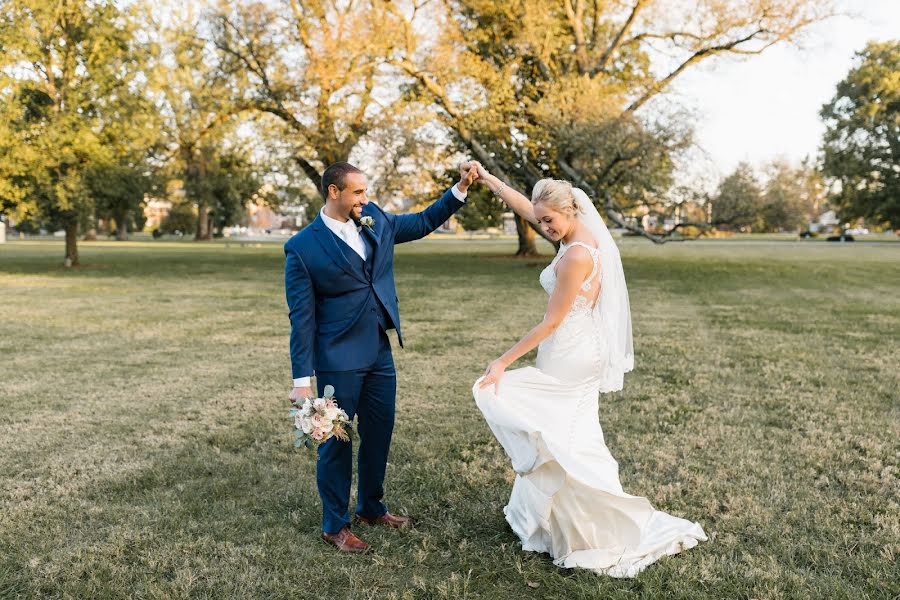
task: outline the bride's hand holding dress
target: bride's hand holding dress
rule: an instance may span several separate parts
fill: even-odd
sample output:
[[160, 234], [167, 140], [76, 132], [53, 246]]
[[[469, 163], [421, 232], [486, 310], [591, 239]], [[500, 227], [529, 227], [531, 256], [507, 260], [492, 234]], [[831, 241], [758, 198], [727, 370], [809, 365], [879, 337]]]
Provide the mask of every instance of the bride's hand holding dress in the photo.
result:
[[575, 303], [583, 284], [590, 274], [594, 265], [591, 254], [587, 249], [576, 246], [561, 259], [556, 268], [557, 283], [548, 303], [548, 308], [541, 322], [508, 351], [489, 365], [478, 385], [483, 388], [493, 385], [497, 388], [507, 367], [535, 348], [559, 328]]

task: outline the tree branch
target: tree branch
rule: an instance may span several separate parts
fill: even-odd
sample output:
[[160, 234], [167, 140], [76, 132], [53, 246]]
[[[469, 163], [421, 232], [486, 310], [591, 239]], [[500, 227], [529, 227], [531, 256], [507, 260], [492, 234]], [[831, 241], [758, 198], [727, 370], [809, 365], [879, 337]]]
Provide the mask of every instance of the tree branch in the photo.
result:
[[670, 84], [676, 77], [692, 64], [714, 55], [725, 52], [748, 54], [758, 54], [781, 39], [777, 38], [758, 49], [750, 50], [736, 49], [736, 46], [754, 39], [761, 34], [768, 33], [765, 29], [760, 28], [745, 36], [727, 43], [700, 49], [696, 51], [671, 72], [652, 86], [623, 112], [623, 116], [633, 113], [640, 107]]
[[638, 13], [644, 6], [646, 0], [636, 0], [631, 12], [617, 34], [592, 71], [592, 75], [605, 70], [622, 43], [624, 37], [630, 29], [634, 22]]
[[565, 11], [572, 30], [576, 45], [575, 55], [578, 66], [579, 73], [583, 75], [588, 73], [589, 69], [585, 35], [584, 34], [584, 21], [584, 0], [576, 0], [576, 5], [574, 8], [571, 0], [564, 0]]
[[639, 235], [659, 244], [678, 239], [670, 237], [681, 227], [677, 226], [663, 234], [654, 234], [647, 231], [643, 228], [630, 223], [623, 217], [621, 208], [617, 206], [606, 188], [595, 189], [581, 176], [575, 168], [562, 159], [557, 163], [570, 179], [579, 187], [585, 190], [593, 190], [596, 196], [604, 198], [604, 211], [609, 219], [617, 226]]

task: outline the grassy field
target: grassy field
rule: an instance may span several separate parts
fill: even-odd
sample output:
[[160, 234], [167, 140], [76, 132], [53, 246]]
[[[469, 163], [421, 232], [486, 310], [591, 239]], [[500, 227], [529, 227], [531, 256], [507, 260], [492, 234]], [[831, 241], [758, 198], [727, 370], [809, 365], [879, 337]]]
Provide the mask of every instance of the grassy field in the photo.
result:
[[632, 581], [555, 568], [547, 556], [523, 553], [501, 514], [513, 479], [508, 463], [471, 400], [470, 385], [487, 364], [538, 320], [546, 300], [536, 276], [549, 259], [513, 260], [513, 242], [420, 242], [399, 248], [395, 267], [408, 348], [396, 350], [400, 411], [388, 473], [388, 502], [394, 512], [414, 514], [422, 524], [409, 532], [361, 529], [377, 550], [366, 556], [341, 556], [318, 539], [320, 516], [312, 454], [293, 449], [286, 399], [290, 381], [281, 251], [278, 245], [111, 243], [82, 244], [82, 269], [61, 269], [62, 244], [21, 242], [0, 245], [0, 360], [0, 597], [7, 598], [614, 598], [897, 598], [900, 594], [900, 400], [900, 246], [801, 244], [671, 244], [660, 247], [632, 239], [621, 245], [634, 315], [637, 364], [622, 393], [602, 397], [600, 417], [626, 491], [646, 496], [660, 509], [701, 522], [712, 539], [682, 555], [661, 560]]

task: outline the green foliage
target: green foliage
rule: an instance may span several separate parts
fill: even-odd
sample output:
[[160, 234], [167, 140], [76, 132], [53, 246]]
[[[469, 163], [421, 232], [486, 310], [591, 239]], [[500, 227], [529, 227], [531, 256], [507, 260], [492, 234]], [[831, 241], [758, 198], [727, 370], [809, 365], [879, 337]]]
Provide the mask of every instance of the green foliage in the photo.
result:
[[765, 184], [761, 184], [758, 176], [748, 163], [740, 163], [733, 172], [721, 181], [716, 192], [710, 200], [712, 204], [712, 225], [722, 230], [765, 232], [796, 231], [804, 227], [818, 216], [824, 202], [824, 185], [820, 174], [808, 163], [796, 167], [783, 160], [775, 160], [767, 166]]
[[124, 239], [126, 232], [140, 229], [143, 223], [142, 207], [146, 195], [159, 187], [160, 181], [143, 165], [131, 165], [110, 163], [96, 165], [87, 171], [86, 180], [91, 196], [94, 200], [96, 213], [99, 218], [114, 219], [120, 239]]
[[757, 177], [748, 163], [739, 163], [734, 172], [722, 180], [715, 195], [712, 199], [712, 224], [717, 227], [726, 229], [745, 230], [758, 226], [761, 222], [762, 200], [762, 192]]
[[823, 170], [826, 175], [840, 182], [840, 190], [832, 200], [846, 220], [860, 217], [872, 220], [873, 224], [888, 223], [895, 229], [900, 228], [900, 125], [900, 41], [871, 42], [857, 57], [857, 64], [838, 85], [834, 98], [823, 107], [820, 114], [825, 123]]
[[161, 233], [170, 234], [188, 234], [194, 231], [197, 220], [197, 216], [195, 208], [188, 202], [174, 203], [170, 211], [162, 221], [159, 228]]
[[70, 264], [78, 264], [76, 236], [78, 224], [94, 213], [93, 196], [87, 179], [90, 168], [115, 159], [103, 138], [110, 106], [119, 96], [126, 96], [139, 68], [140, 53], [132, 46], [132, 24], [127, 13], [111, 0], [60, 2], [46, 2], [42, 0], [16, 0], [3, 4], [0, 20], [0, 106], [3, 124], [0, 129], [0, 194], [4, 209], [11, 212], [16, 220], [27, 220], [65, 228], [67, 233], [66, 256]]
[[490, 227], [498, 227], [502, 225], [502, 214], [508, 210], [503, 202], [496, 199], [487, 187], [476, 184], [470, 187], [466, 203], [456, 214], [457, 221], [462, 228], [467, 231], [481, 230]]
[[795, 168], [786, 162], [776, 160], [768, 166], [768, 177], [762, 196], [762, 204], [760, 212], [761, 231], [794, 231], [803, 228], [809, 223], [817, 218], [824, 198], [824, 187], [820, 173], [809, 165], [805, 164]]
[[324, 199], [319, 193], [310, 193], [304, 196], [306, 200], [302, 203], [304, 208], [304, 213], [306, 217], [306, 222], [311, 223], [318, 215], [324, 205]]
[[187, 199], [206, 208], [209, 221], [217, 232], [221, 232], [223, 228], [237, 223], [244, 217], [246, 204], [251, 201], [264, 204], [269, 196], [263, 191], [261, 178], [251, 157], [249, 148], [225, 143], [220, 139], [208, 138], [193, 155], [191, 162], [192, 167], [185, 173], [184, 186]]
[[[118, 91], [115, 95], [99, 100], [103, 103], [101, 141], [108, 155], [87, 169], [87, 184], [95, 204], [96, 218], [115, 221], [119, 239], [126, 239], [128, 231], [141, 230], [144, 221], [143, 210], [145, 196], [162, 189], [164, 176], [159, 157], [164, 151], [161, 128], [162, 120], [154, 104], [149, 83], [142, 72], [141, 77], [135, 77], [125, 90]], [[146, 45], [136, 45], [134, 51], [140, 55], [142, 69], [151, 69], [150, 50]]]
[[[222, 164], [233, 162], [241, 172], [244, 158], [226, 156], [235, 148], [236, 131], [240, 124], [240, 110], [233, 101], [234, 90], [228, 84], [229, 76], [223, 69], [212, 44], [195, 32], [203, 27], [204, 21], [188, 3], [173, 8], [171, 19], [158, 29], [157, 54], [150, 86], [158, 100], [165, 146], [169, 149], [167, 169], [171, 177], [181, 180], [189, 201], [197, 205], [197, 218], [194, 226], [195, 238], [205, 240], [211, 237], [210, 223], [228, 223], [237, 217], [241, 209], [235, 205], [234, 188], [242, 188], [243, 172], [236, 175], [241, 182], [234, 186], [230, 185]], [[214, 219], [211, 211], [217, 211]]]
[[580, 68], [569, 48], [575, 34], [565, 12], [559, 9], [543, 10], [533, 1], [524, 22], [508, 19], [512, 2], [487, 3], [476, 0], [462, 3], [464, 15], [472, 21], [473, 30], [464, 37], [474, 58], [490, 101], [481, 104], [466, 117], [482, 145], [519, 188], [527, 191], [538, 178], [551, 176], [578, 181], [596, 201], [604, 202], [607, 194], [623, 207], [653, 204], [672, 183], [673, 156], [690, 143], [692, 133], [687, 120], [671, 115], [661, 115], [648, 123], [625, 111], [630, 93], [645, 83], [649, 64], [647, 55], [636, 47], [626, 48], [610, 74], [591, 76]]

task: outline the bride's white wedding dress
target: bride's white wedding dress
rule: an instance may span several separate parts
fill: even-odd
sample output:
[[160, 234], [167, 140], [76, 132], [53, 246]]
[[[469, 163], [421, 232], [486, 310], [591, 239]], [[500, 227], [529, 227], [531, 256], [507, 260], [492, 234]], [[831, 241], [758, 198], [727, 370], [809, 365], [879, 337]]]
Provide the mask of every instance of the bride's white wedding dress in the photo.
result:
[[[481, 389], [476, 381], [473, 391], [477, 405], [511, 460], [516, 476], [509, 502], [504, 510], [508, 523], [520, 539], [524, 550], [549, 553], [558, 567], [579, 567], [616, 577], [632, 577], [662, 556], [675, 554], [708, 539], [700, 525], [654, 509], [646, 498], [625, 494], [619, 480], [617, 463], [606, 446], [598, 416], [599, 393], [621, 389], [624, 372], [632, 369], [630, 314], [618, 252], [610, 235], [600, 249], [579, 243], [561, 246], [553, 262], [541, 273], [540, 283], [550, 295], [556, 287], [556, 264], [575, 244], [588, 249], [594, 261], [594, 270], [582, 287], [569, 313], [555, 332], [539, 345], [536, 366], [507, 371], [501, 379], [498, 395], [493, 386]], [[597, 304], [605, 277], [600, 258], [602, 251], [613, 251], [619, 264], [609, 275], [620, 277], [624, 304], [620, 320], [627, 320], [627, 331], [610, 331], [610, 327], [625, 327], [625, 323], [608, 324]], [[628, 343], [615, 348], [616, 336]], [[611, 361], [610, 352], [623, 354]]]

